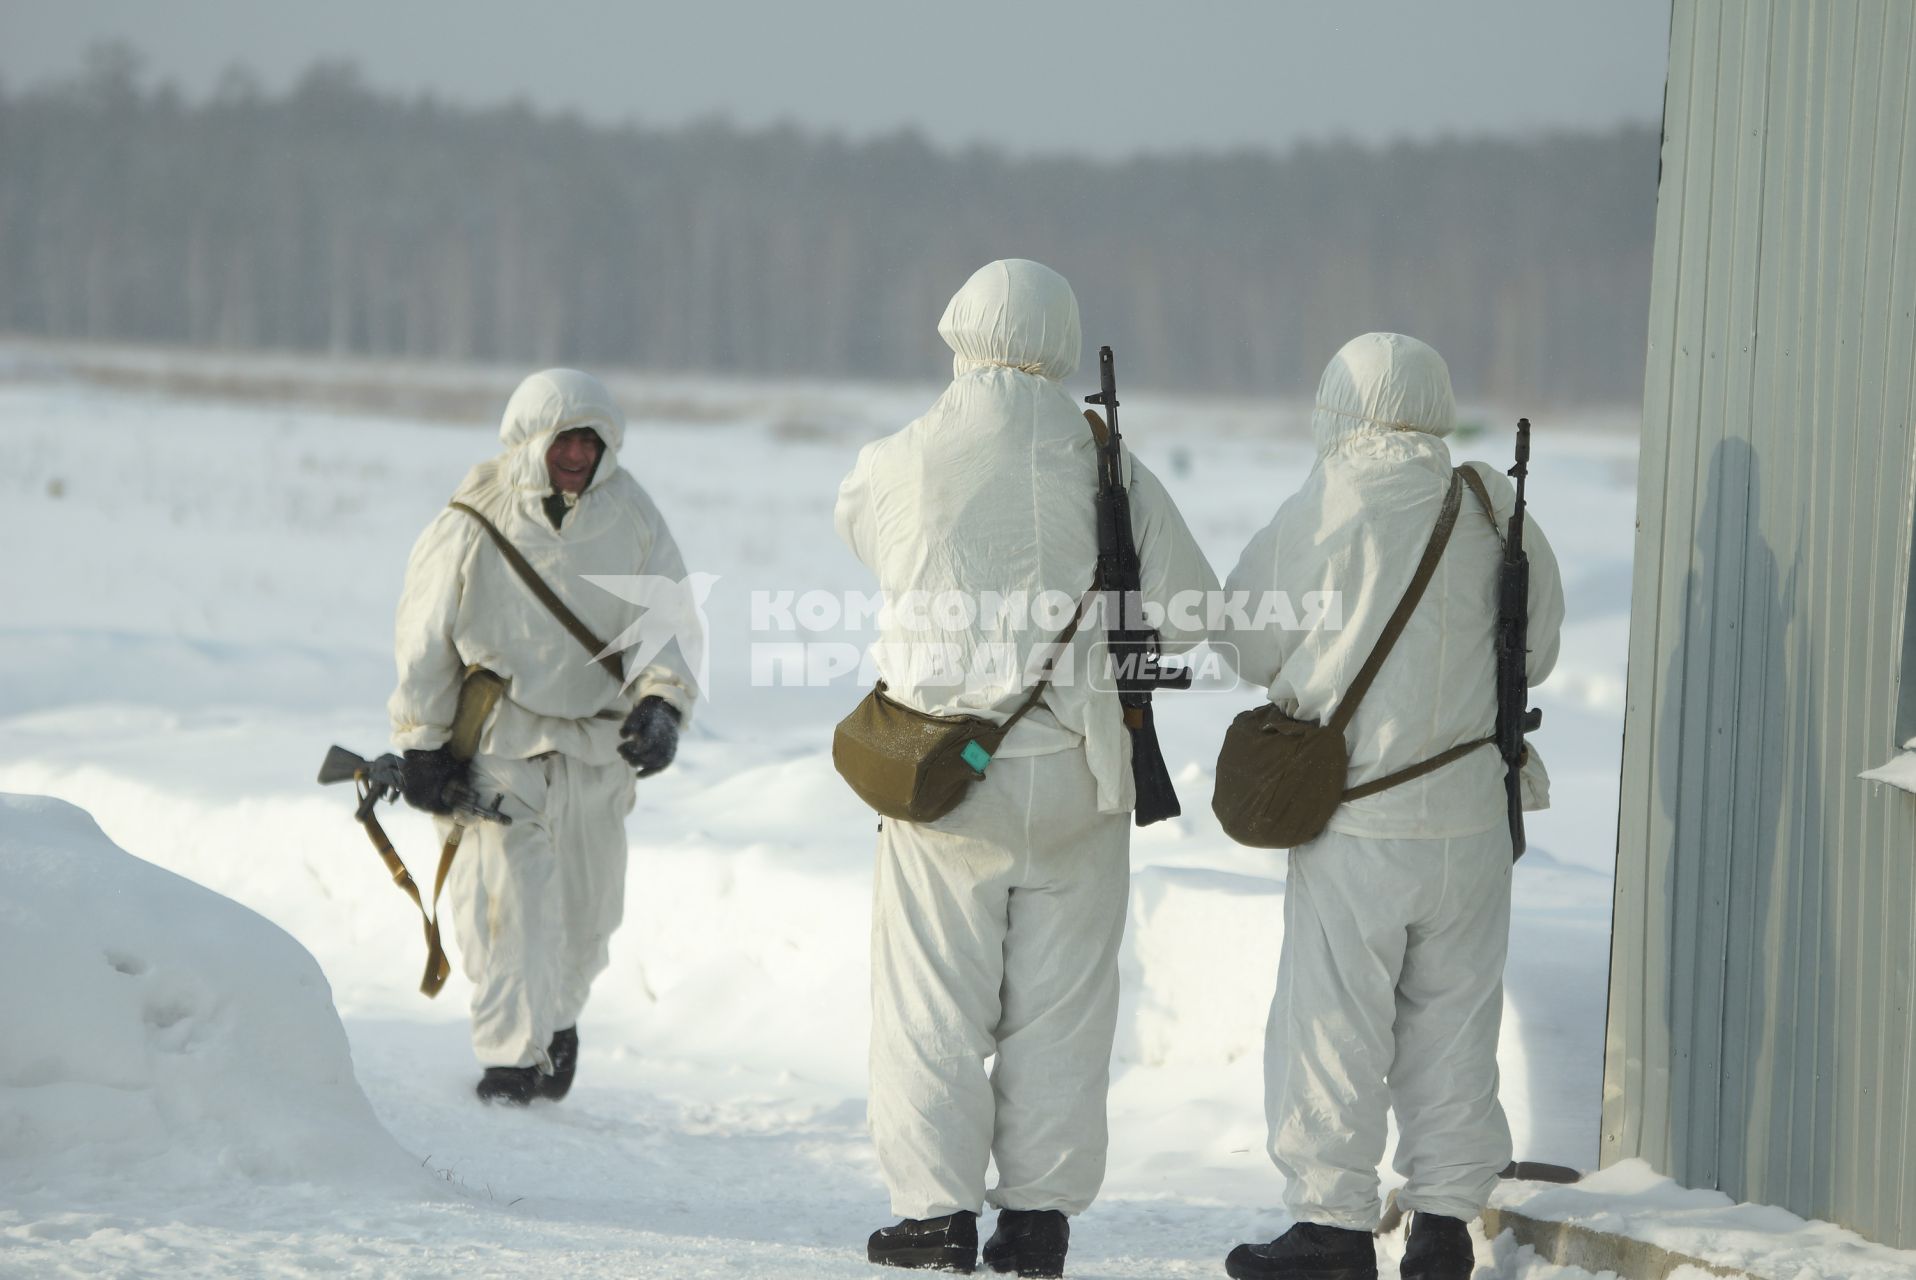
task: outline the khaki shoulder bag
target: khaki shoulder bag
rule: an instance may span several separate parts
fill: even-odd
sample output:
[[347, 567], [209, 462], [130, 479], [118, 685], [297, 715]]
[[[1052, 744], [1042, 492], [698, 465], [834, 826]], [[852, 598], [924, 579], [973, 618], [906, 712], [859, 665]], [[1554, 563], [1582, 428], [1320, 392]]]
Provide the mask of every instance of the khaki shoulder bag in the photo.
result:
[[1050, 683], [1057, 662], [1073, 638], [1096, 587], [1095, 583], [1055, 642], [1053, 652], [1027, 697], [1003, 724], [972, 715], [942, 716], [924, 712], [889, 697], [882, 679], [836, 728], [833, 741], [833, 766], [859, 796], [883, 817], [919, 823], [935, 821], [953, 810], [984, 777], [987, 766], [1009, 732], [1035, 706]]
[[1267, 703], [1238, 715], [1227, 731], [1216, 765], [1213, 809], [1228, 836], [1240, 843], [1257, 848], [1294, 848], [1318, 837], [1342, 803], [1372, 795], [1437, 770], [1495, 740], [1490, 736], [1457, 745], [1429, 759], [1356, 787], [1348, 787], [1349, 749], [1345, 733], [1360, 704], [1425, 591], [1446, 546], [1460, 510], [1466, 469], [1455, 469], [1446, 498], [1413, 579], [1365, 663], [1327, 723], [1295, 718]]

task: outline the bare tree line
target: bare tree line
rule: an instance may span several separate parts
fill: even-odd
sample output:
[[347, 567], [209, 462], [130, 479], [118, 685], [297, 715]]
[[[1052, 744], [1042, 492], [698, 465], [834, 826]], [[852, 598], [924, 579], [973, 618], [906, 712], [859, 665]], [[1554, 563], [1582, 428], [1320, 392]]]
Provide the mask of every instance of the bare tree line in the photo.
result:
[[947, 359], [933, 329], [944, 302], [975, 266], [997, 256], [1034, 256], [1059, 268], [1080, 292], [1088, 341], [1116, 344], [1131, 382], [1249, 394], [1307, 391], [1329, 353], [1352, 333], [1386, 327], [1423, 335], [1448, 355], [1461, 394], [1511, 401], [1635, 400], [1642, 377], [1658, 144], [1653, 128], [1525, 140], [1455, 140], [1377, 150], [1348, 147], [1100, 162], [941, 151], [908, 134], [856, 143], [785, 130], [603, 128], [515, 107], [459, 110], [366, 89], [349, 66], [318, 65], [284, 95], [268, 95], [237, 73], [203, 104], [143, 84], [127, 54], [103, 49], [74, 84], [0, 95], [0, 329], [33, 334], [354, 353], [785, 374], [927, 377]]

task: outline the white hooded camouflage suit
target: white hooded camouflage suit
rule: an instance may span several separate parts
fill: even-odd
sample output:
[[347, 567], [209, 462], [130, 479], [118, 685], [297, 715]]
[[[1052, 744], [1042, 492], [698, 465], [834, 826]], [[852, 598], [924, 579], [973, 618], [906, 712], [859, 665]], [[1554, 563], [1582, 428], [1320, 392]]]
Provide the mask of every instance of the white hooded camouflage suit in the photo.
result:
[[[397, 687], [389, 702], [394, 742], [402, 749], [431, 749], [445, 744], [466, 667], [480, 665], [506, 678], [506, 690], [483, 735], [472, 779], [484, 799], [503, 793], [511, 826], [480, 822], [467, 831], [447, 887], [462, 969], [473, 984], [472, 1024], [474, 1051], [484, 1066], [544, 1066], [552, 1033], [575, 1024], [594, 979], [607, 965], [609, 938], [621, 919], [627, 849], [623, 822], [634, 801], [634, 773], [617, 754], [620, 724], [637, 700], [656, 694], [687, 715], [695, 687], [676, 643], [620, 685], [532, 594], [470, 514], [447, 508], [424, 532], [412, 551], [396, 622]], [[500, 433], [505, 452], [473, 468], [454, 496], [487, 516], [596, 635], [612, 643], [640, 624], [641, 607], [584, 578], [650, 576], [679, 584], [686, 576], [680, 553], [655, 504], [619, 460], [625, 419], [599, 381], [575, 370], [552, 369], [527, 377], [508, 402]], [[544, 457], [559, 432], [584, 426], [596, 432], [605, 447], [590, 482], [555, 529], [542, 504], [553, 491]]]
[[[1130, 743], [1114, 692], [1091, 687], [1097, 625], [1080, 631], [1040, 707], [1016, 725], [970, 795], [946, 817], [931, 823], [883, 822], [875, 870], [870, 1121], [895, 1213], [913, 1219], [982, 1210], [988, 1161], [995, 1158], [1000, 1178], [988, 1199], [1002, 1208], [1080, 1212], [1094, 1200], [1106, 1166], [1106, 1092], [1118, 999], [1117, 958], [1129, 888]], [[1008, 259], [979, 269], [951, 301], [938, 330], [954, 353], [954, 381], [924, 417], [864, 449], [838, 495], [836, 527], [894, 604], [910, 597], [1048, 596], [1064, 605], [1061, 618], [977, 610], [970, 616], [888, 610], [875, 658], [891, 695], [924, 711], [1007, 718], [1078, 600], [1091, 585], [1096, 559], [1094, 440], [1075, 400], [1059, 383], [1077, 369], [1081, 343], [1078, 303], [1064, 278], [1034, 262]], [[1164, 607], [1174, 593], [1214, 591], [1216, 579], [1161, 484], [1133, 459], [1127, 473], [1145, 602]], [[1187, 650], [1204, 635], [1166, 623], [1164, 650]], [[951, 656], [941, 664], [917, 662], [928, 650]]]
[[[1510, 905], [1511, 850], [1501, 758], [1488, 745], [1430, 774], [1341, 807], [1322, 836], [1290, 852], [1280, 973], [1267, 1034], [1266, 1079], [1271, 1156], [1286, 1177], [1285, 1203], [1296, 1220], [1369, 1231], [1380, 1219], [1378, 1172], [1392, 1107], [1400, 1130], [1395, 1167], [1408, 1181], [1398, 1201], [1408, 1209], [1470, 1220], [1480, 1212], [1512, 1148], [1497, 1092], [1496, 1056]], [[1354, 339], [1334, 357], [1321, 380], [1313, 420], [1318, 459], [1308, 479], [1250, 544], [1226, 583], [1226, 592], [1339, 593], [1341, 626], [1302, 630], [1224, 628], [1220, 650], [1285, 713], [1326, 720], [1367, 658], [1412, 578], [1449, 484], [1453, 463], [1445, 442], [1455, 413], [1448, 370], [1438, 353], [1412, 337], [1377, 333]], [[1502, 533], [1514, 509], [1514, 488], [1496, 469], [1474, 463], [1496, 510], [1492, 521], [1469, 492], [1437, 571], [1348, 728], [1352, 785], [1375, 779], [1492, 732], [1495, 718], [1493, 630]], [[1534, 685], [1555, 665], [1564, 606], [1558, 566], [1542, 531], [1526, 518], [1524, 544], [1530, 559], [1527, 677]], [[1523, 779], [1526, 807], [1543, 808], [1548, 788], [1535, 748]]]

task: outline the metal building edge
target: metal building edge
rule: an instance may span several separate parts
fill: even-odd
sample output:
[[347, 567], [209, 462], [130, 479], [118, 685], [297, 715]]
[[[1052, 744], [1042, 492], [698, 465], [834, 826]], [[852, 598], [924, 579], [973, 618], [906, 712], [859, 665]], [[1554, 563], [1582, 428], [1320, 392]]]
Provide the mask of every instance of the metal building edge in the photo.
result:
[[1912, 411], [1916, 406], [1916, 5], [1907, 0], [1674, 0], [1657, 218], [1634, 562], [1600, 1160], [1640, 1157], [1681, 1182], [1843, 1224], [1888, 1245], [1916, 1246], [1916, 797], [1857, 779], [1895, 748], [1912, 563]]

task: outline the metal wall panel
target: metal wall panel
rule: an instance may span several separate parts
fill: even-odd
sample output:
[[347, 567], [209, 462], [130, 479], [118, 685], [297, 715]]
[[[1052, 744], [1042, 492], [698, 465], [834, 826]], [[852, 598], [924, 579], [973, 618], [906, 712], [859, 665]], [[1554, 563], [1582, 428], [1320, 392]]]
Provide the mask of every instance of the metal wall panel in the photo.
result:
[[1895, 746], [1916, 504], [1910, 419], [1916, 402], [1916, 4], [1903, 0], [1680, 0], [1674, 3], [1648, 351], [1604, 1097], [1603, 1160], [1639, 1156], [1683, 1182], [1841, 1222], [1881, 1241], [1916, 1244], [1916, 796], [1857, 780]]

